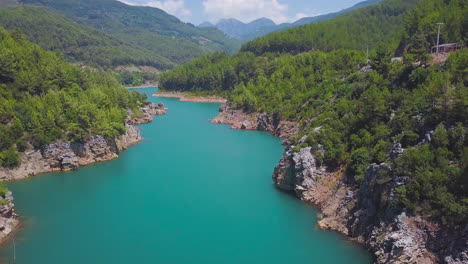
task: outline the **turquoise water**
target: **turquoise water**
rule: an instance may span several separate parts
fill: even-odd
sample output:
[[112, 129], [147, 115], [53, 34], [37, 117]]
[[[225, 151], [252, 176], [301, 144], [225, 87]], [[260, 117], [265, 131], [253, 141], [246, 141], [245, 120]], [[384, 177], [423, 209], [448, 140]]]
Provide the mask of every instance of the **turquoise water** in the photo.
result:
[[[276, 190], [272, 184], [271, 174], [284, 149], [279, 140], [264, 132], [231, 130], [227, 125], [212, 125], [207, 121], [217, 115], [218, 104], [180, 102], [175, 99], [149, 98], [154, 101], [163, 101], [170, 109], [166, 116], [156, 117], [153, 123], [141, 126], [144, 141], [121, 154], [119, 159], [86, 167], [70, 173], [54, 173], [8, 184], [15, 197], [16, 210], [26, 219], [24, 229], [16, 237], [16, 264], [145, 263], [279, 263], [369, 263], [373, 260], [366, 251], [336, 233], [319, 230], [316, 226], [316, 211], [292, 196]], [[11, 242], [0, 250], [0, 258], [6, 263], [13, 263], [13, 247]], [[155, 89], [138, 90], [151, 94]]]

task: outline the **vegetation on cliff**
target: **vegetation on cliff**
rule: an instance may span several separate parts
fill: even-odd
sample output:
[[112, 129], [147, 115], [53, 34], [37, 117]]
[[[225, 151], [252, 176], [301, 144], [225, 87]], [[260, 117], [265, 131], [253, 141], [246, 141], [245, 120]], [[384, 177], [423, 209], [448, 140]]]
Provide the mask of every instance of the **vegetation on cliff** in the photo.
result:
[[[468, 108], [467, 49], [453, 53], [445, 64], [429, 64], [430, 57], [427, 53], [437, 34], [437, 22], [445, 22], [442, 43], [457, 42], [464, 45], [467, 40], [468, 8], [465, 1], [421, 0], [414, 9], [403, 16], [404, 11], [414, 5], [415, 1], [386, 0], [380, 4], [363, 9], [329, 21], [270, 35], [243, 46], [244, 51], [231, 57], [221, 54], [215, 54], [195, 60], [161, 76], [161, 88], [169, 90], [225, 93], [234, 106], [248, 112], [263, 112], [300, 123], [302, 132], [297, 137], [308, 136], [304, 146], [311, 146], [319, 161], [331, 169], [345, 166], [350, 177], [358, 184], [363, 178], [369, 164], [386, 162], [391, 163], [395, 173], [408, 179], [408, 183], [398, 189], [398, 199], [401, 206], [414, 212], [439, 219], [450, 225], [468, 221]], [[339, 25], [356, 25], [362, 20], [377, 25], [373, 31], [361, 33], [374, 43], [393, 43], [394, 45], [380, 45], [371, 52], [370, 62], [366, 62], [365, 55], [356, 44], [360, 34], [349, 35], [341, 30]], [[397, 143], [401, 143], [406, 150], [402, 156], [393, 160], [389, 159], [389, 154]], [[390, 62], [397, 47], [405, 54], [402, 60]], [[309, 53], [295, 54], [317, 47], [318, 43], [330, 52], [318, 51]], [[264, 53], [268, 51], [289, 52], [285, 54]], [[321, 27], [327, 28], [328, 34], [320, 34]], [[395, 23], [395, 27], [386, 27], [386, 22]], [[307, 44], [299, 48], [295, 43]], [[398, 18], [398, 23], [388, 17]], [[347, 48], [356, 50], [344, 50], [335, 48]]]
[[8, 32], [0, 27], [0, 166], [11, 167], [17, 165], [20, 161], [19, 153], [30, 147], [39, 148], [59, 138], [68, 141], [82, 141], [91, 135], [102, 135], [108, 137], [118, 136], [125, 132], [125, 121], [128, 109], [137, 110], [146, 99], [137, 92], [130, 92], [122, 86], [111, 74], [83, 69], [69, 64], [56, 54], [51, 52], [45, 51], [38, 46], [27, 41], [23, 35], [17, 32]]

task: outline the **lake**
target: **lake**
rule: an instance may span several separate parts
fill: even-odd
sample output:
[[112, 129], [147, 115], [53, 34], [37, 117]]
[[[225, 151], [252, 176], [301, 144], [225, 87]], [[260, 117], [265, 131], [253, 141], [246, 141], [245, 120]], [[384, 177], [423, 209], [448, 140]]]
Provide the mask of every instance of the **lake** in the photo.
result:
[[[281, 140], [265, 132], [233, 130], [226, 125], [212, 125], [209, 120], [217, 115], [219, 104], [182, 102], [171, 98], [157, 98], [149, 96], [151, 101], [164, 103], [169, 109], [167, 115], [156, 117], [154, 122], [140, 126], [145, 140], [122, 153], [118, 159], [82, 168], [72, 172], [47, 174], [7, 184], [15, 196], [16, 211], [25, 219], [25, 228], [16, 235], [16, 264], [145, 263], [267, 263], [271, 264], [320, 263], [372, 263], [372, 256], [360, 246], [349, 241], [344, 237], [334, 232], [321, 230], [316, 227], [317, 211], [293, 196], [275, 189], [271, 177], [274, 167], [281, 157], [285, 146], [280, 145]], [[13, 263], [13, 243], [11, 241], [0, 250], [0, 259], [7, 263]], [[149, 88], [137, 90], [151, 95], [156, 89]]]

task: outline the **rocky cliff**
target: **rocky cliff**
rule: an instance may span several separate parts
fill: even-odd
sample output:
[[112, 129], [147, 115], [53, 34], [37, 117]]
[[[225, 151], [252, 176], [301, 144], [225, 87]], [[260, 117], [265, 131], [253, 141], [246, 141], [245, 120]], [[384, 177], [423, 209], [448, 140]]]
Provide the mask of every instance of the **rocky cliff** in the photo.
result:
[[4, 241], [19, 225], [19, 218], [14, 210], [13, 197], [11, 192], [8, 191], [0, 196], [0, 241]]
[[297, 123], [280, 119], [277, 115], [269, 115], [265, 113], [248, 113], [231, 107], [230, 103], [226, 103], [221, 106], [219, 110], [219, 115], [210, 121], [215, 124], [229, 124], [234, 129], [257, 130], [270, 132], [279, 137], [284, 138], [288, 138], [292, 135], [298, 132], [299, 128]]
[[128, 116], [126, 123], [130, 125], [137, 125], [149, 123], [153, 121], [153, 116], [163, 115], [166, 114], [166, 113], [168, 109], [161, 103], [156, 103], [148, 102], [146, 106], [140, 108], [141, 114], [136, 116], [133, 116], [133, 112], [129, 111]]
[[[468, 224], [450, 229], [442, 227], [440, 223], [434, 222], [419, 216], [411, 215], [398, 207], [395, 200], [395, 188], [407, 183], [407, 179], [394, 176], [391, 164], [373, 164], [367, 170], [364, 180], [359, 184], [348, 180], [343, 170], [331, 172], [317, 163], [310, 147], [299, 149], [289, 146], [272, 174], [276, 186], [280, 189], [294, 193], [297, 197], [318, 207], [322, 211], [321, 219], [318, 224], [321, 228], [339, 231], [354, 240], [363, 243], [376, 257], [376, 263], [468, 263]], [[401, 146], [396, 145], [390, 156], [403, 152]]]
[[[395, 144], [388, 155], [389, 163], [373, 164], [367, 168], [364, 179], [359, 183], [347, 177], [344, 168], [332, 171], [318, 163], [311, 147], [301, 147], [306, 140], [305, 136], [298, 141], [297, 146], [291, 145], [290, 137], [300, 131], [297, 123], [281, 120], [275, 115], [270, 116], [265, 113], [247, 113], [241, 110], [233, 108], [228, 103], [221, 106], [219, 115], [210, 122], [217, 124], [230, 124], [232, 129], [242, 129], [268, 131], [279, 137], [285, 138], [284, 143], [288, 145], [281, 159], [274, 169], [273, 179], [277, 188], [291, 193], [306, 202], [313, 204], [321, 211], [320, 220], [317, 225], [323, 229], [335, 230], [347, 236], [352, 240], [364, 244], [370, 252], [375, 253], [375, 263], [431, 263], [468, 264], [468, 223], [459, 227], [447, 228], [437, 222], [426, 219], [421, 216], [413, 215], [398, 207], [396, 200], [396, 188], [408, 183], [409, 179], [405, 177], [398, 177], [393, 173], [392, 164], [393, 160], [402, 155], [404, 151], [400, 144]], [[426, 138], [421, 144], [428, 143]]]

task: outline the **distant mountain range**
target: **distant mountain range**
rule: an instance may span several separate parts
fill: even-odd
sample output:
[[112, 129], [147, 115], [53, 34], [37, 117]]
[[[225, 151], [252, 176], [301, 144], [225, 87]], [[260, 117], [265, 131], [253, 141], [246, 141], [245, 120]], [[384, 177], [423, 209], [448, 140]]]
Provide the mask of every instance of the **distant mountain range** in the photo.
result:
[[222, 19], [215, 24], [208, 22], [201, 23], [198, 27], [203, 28], [217, 28], [229, 36], [239, 41], [244, 42], [266, 35], [270, 33], [308, 24], [331, 19], [338, 16], [363, 7], [383, 1], [381, 0], [365, 0], [367, 1], [360, 2], [349, 8], [344, 9], [340, 11], [322, 15], [311, 17], [304, 17], [292, 23], [283, 23], [278, 25], [270, 19], [266, 18], [260, 18], [249, 23], [245, 23], [233, 18], [227, 19]]

